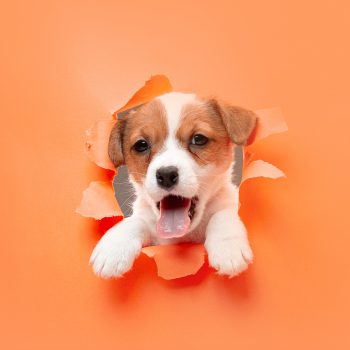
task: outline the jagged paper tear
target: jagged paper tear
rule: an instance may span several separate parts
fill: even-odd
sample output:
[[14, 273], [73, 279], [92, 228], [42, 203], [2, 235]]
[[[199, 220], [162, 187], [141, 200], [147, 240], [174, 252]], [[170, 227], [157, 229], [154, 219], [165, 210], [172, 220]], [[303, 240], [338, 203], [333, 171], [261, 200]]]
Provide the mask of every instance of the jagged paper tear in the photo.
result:
[[85, 146], [86, 152], [90, 160], [100, 167], [105, 169], [114, 170], [115, 168], [108, 155], [108, 148], [109, 136], [113, 127], [115, 123], [115, 119], [110, 118], [108, 119], [104, 119], [97, 122], [90, 128], [86, 132], [86, 139]]
[[258, 117], [258, 121], [256, 129], [254, 135], [254, 143], [257, 143], [258, 141], [271, 135], [287, 131], [288, 129], [287, 125], [283, 117], [281, 109], [278, 106], [273, 108], [256, 110], [255, 112]]
[[262, 160], [254, 160], [256, 161], [252, 161], [244, 168], [241, 183], [249, 179], [260, 177], [264, 177], [268, 178], [275, 179], [282, 177], [285, 177], [285, 174], [279, 169], [275, 166], [269, 163]]

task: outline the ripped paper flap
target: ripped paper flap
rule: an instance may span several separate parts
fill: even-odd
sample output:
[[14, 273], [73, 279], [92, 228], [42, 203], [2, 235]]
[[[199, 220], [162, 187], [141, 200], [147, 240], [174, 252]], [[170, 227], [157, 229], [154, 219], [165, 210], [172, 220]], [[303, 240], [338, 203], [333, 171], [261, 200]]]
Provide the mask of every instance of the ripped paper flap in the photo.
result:
[[122, 216], [122, 213], [116, 200], [112, 184], [111, 182], [94, 181], [90, 183], [89, 187], [83, 191], [82, 199], [80, 205], [77, 207], [76, 212], [83, 216], [87, 217], [91, 217], [95, 219], [101, 219], [105, 217]]
[[151, 258], [154, 258], [157, 266], [158, 276], [168, 280], [196, 274], [203, 264], [205, 260], [205, 253], [203, 245], [197, 244], [180, 244], [178, 245], [150, 246], [142, 249], [142, 252]]
[[90, 128], [86, 132], [86, 136], [85, 149], [88, 156], [90, 160], [100, 167], [111, 170], [116, 170], [108, 155], [108, 147], [109, 137], [112, 129], [115, 123], [115, 120], [111, 118], [107, 119], [104, 119], [97, 122]]
[[241, 183], [249, 179], [260, 177], [263, 177], [275, 179], [282, 177], [285, 177], [285, 174], [279, 169], [275, 166], [267, 162], [260, 160], [254, 160], [256, 161], [251, 161], [244, 169]]
[[258, 117], [258, 121], [256, 129], [254, 134], [254, 138], [253, 143], [255, 143], [260, 140], [274, 134], [284, 132], [288, 130], [288, 128], [283, 116], [281, 109], [278, 106], [273, 108], [256, 110], [255, 112]]
[[133, 108], [150, 101], [154, 98], [161, 95], [172, 91], [172, 87], [169, 80], [166, 76], [162, 75], [156, 75], [151, 77], [148, 81], [146, 81], [145, 85], [137, 91], [125, 105], [112, 114], [115, 119], [118, 119], [118, 114], [119, 114]]
[[241, 185], [247, 180], [260, 177], [275, 179], [286, 176], [280, 169], [273, 165], [262, 160], [253, 160], [255, 154], [249, 150], [254, 147], [254, 151], [257, 148], [256, 143], [260, 140], [274, 134], [284, 132], [288, 130], [287, 125], [283, 117], [281, 109], [277, 107], [267, 109], [262, 109], [254, 111], [258, 117], [258, 122], [251, 138], [251, 142], [244, 153], [243, 167]]

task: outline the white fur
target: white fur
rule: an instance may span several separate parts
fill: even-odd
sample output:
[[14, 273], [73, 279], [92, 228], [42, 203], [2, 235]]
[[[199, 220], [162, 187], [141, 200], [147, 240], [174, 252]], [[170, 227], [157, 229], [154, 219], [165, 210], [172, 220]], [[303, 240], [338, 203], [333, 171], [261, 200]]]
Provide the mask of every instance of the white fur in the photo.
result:
[[[180, 146], [175, 137], [176, 131], [181, 121], [180, 117], [183, 106], [189, 103], [196, 103], [196, 97], [192, 94], [170, 93], [159, 97], [165, 108], [167, 117], [168, 129], [168, 136], [162, 149], [153, 158], [148, 168], [144, 187], [131, 179], [136, 191], [137, 198], [133, 206], [133, 215], [110, 229], [102, 238], [93, 251], [90, 261], [96, 274], [105, 277], [118, 277], [130, 270], [135, 259], [140, 253], [142, 246], [153, 244], [169, 244], [181, 242], [203, 242], [208, 253], [209, 264], [217, 270], [219, 274], [226, 275], [231, 277], [244, 271], [253, 258], [247, 237], [246, 230], [238, 215], [238, 188], [231, 183], [232, 164], [226, 171], [220, 173], [214, 165], [199, 166], [188, 152]], [[159, 214], [156, 203], [169, 193], [189, 198], [198, 196], [199, 200], [196, 206], [196, 213], [191, 223], [190, 232], [181, 238], [162, 240], [156, 235], [156, 221]], [[179, 172], [179, 183], [169, 192], [159, 187], [156, 180], [156, 170], [162, 167], [171, 165], [177, 167]]]
[[174, 135], [175, 132], [179, 125], [181, 111], [186, 104], [192, 103], [196, 100], [196, 96], [193, 94], [188, 94], [176, 92], [171, 92], [173, 93], [168, 93], [163, 95], [157, 98], [164, 104], [167, 117], [167, 121], [168, 125], [169, 135]]

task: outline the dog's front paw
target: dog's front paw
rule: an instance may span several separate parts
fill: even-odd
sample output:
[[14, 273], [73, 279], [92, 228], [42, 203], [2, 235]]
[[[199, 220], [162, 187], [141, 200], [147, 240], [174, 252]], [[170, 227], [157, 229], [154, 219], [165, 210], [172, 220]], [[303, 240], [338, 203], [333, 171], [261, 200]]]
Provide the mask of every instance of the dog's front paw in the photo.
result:
[[103, 278], [120, 277], [125, 273], [130, 270], [136, 257], [140, 254], [142, 246], [141, 240], [133, 237], [129, 237], [123, 233], [110, 231], [106, 233], [94, 249], [90, 259], [90, 262], [96, 275], [103, 277]]
[[242, 272], [247, 269], [249, 263], [251, 263], [253, 259], [253, 255], [248, 241], [244, 238], [228, 238], [230, 239], [216, 240], [212, 240], [206, 243], [206, 248], [208, 255], [209, 264], [218, 271], [218, 274], [222, 275], [226, 275], [230, 277], [236, 276]]

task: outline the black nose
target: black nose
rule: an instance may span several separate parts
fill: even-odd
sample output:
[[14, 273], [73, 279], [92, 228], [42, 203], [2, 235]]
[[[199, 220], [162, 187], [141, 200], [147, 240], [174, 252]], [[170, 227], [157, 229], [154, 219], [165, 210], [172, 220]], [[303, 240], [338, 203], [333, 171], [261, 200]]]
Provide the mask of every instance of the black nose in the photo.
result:
[[157, 170], [156, 175], [157, 182], [160, 187], [167, 189], [169, 189], [174, 186], [178, 183], [178, 169], [174, 166], [170, 166], [166, 167], [163, 167]]

